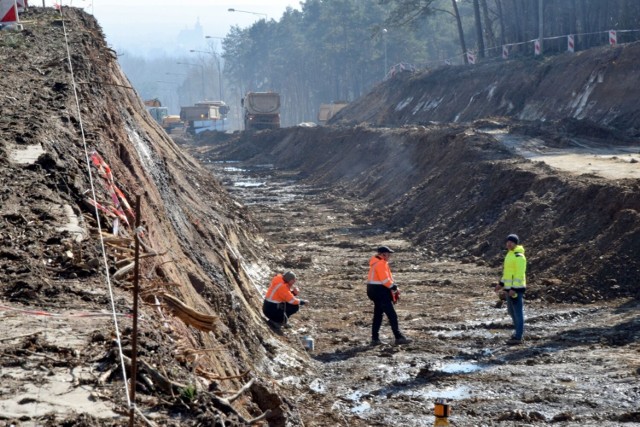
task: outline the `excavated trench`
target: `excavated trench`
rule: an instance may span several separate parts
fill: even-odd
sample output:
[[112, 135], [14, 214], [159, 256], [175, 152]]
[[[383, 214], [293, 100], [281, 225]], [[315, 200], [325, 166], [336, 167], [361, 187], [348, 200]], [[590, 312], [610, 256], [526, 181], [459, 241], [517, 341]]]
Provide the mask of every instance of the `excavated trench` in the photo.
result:
[[[270, 411], [270, 425], [430, 425], [433, 398], [452, 398], [456, 425], [542, 425], [556, 420], [567, 425], [615, 425], [638, 422], [638, 290], [640, 226], [640, 192], [637, 180], [607, 180], [591, 173], [575, 176], [515, 155], [498, 140], [483, 132], [488, 123], [445, 125], [430, 123], [429, 76], [398, 92], [403, 80], [386, 83], [343, 116], [359, 124], [364, 116], [376, 116], [376, 125], [422, 123], [403, 127], [293, 128], [255, 134], [227, 135], [193, 151], [218, 174], [238, 200], [232, 200], [210, 173], [179, 148], [154, 123], [119, 68], [94, 19], [80, 11], [32, 8], [25, 16], [25, 32], [0, 35], [2, 63], [0, 134], [0, 286], [2, 333], [0, 337], [0, 419], [10, 425], [125, 425], [126, 404], [114, 328], [104, 308], [110, 306], [104, 282], [105, 268], [116, 274], [129, 264], [133, 248], [133, 229], [120, 227], [102, 263], [98, 237], [116, 228], [113, 213], [95, 213], [94, 203], [116, 208], [106, 172], [93, 164], [94, 182], [89, 181], [86, 156], [95, 150], [108, 164], [116, 186], [130, 202], [142, 193], [147, 256], [142, 264], [144, 313], [139, 345], [138, 407], [162, 426], [237, 424]], [[416, 341], [408, 346], [368, 348], [371, 305], [364, 296], [363, 281], [369, 257], [380, 243], [397, 249], [392, 265], [404, 294], [398, 306], [403, 331]], [[502, 238], [516, 228], [523, 237], [531, 263], [527, 342], [519, 349], [503, 346], [509, 324], [505, 311], [495, 309], [490, 285], [499, 274]], [[581, 136], [615, 123], [628, 127], [627, 138], [636, 137], [637, 83], [611, 88], [633, 69], [638, 45], [602, 53], [610, 65], [590, 97], [606, 92], [625, 94], [625, 102], [606, 96], [622, 113], [611, 123], [611, 109], [590, 102], [590, 117], [600, 128], [573, 122], [563, 124]], [[261, 294], [270, 273], [295, 269], [311, 305], [298, 315], [293, 329], [276, 335], [260, 319]], [[115, 283], [115, 316], [122, 316], [124, 352], [131, 352], [131, 275], [122, 274]], [[536, 123], [519, 126], [561, 145], [569, 139]], [[441, 76], [460, 81], [459, 69], [449, 68], [437, 74], [436, 85], [448, 89]], [[315, 350], [308, 355], [299, 342], [304, 334], [315, 338]], [[515, 66], [509, 82], [527, 81], [528, 70]], [[564, 74], [565, 56], [554, 74], [545, 71], [553, 64], [541, 64], [540, 75]], [[575, 83], [579, 94], [593, 73], [587, 69]], [[69, 68], [74, 70], [80, 106], [78, 111]], [[61, 18], [65, 20], [71, 57], [67, 53]], [[461, 109], [450, 104], [440, 119]], [[233, 406], [223, 399], [242, 391]], [[492, 100], [508, 106], [510, 94]], [[471, 78], [465, 91], [477, 92]], [[552, 92], [566, 85], [549, 82]], [[524, 109], [537, 112], [540, 101]], [[95, 214], [105, 223], [101, 234]], [[413, 91], [425, 96], [410, 100]], [[528, 90], [512, 92], [521, 98]]]
[[[545, 425], [550, 422], [562, 422], [566, 425], [592, 425], [617, 426], [624, 422], [640, 421], [636, 406], [640, 393], [637, 382], [639, 360], [637, 354], [640, 322], [633, 299], [588, 305], [556, 304], [539, 300], [527, 301], [527, 341], [522, 347], [508, 347], [504, 343], [510, 332], [506, 310], [494, 308], [495, 298], [490, 286], [500, 270], [482, 263], [468, 263], [447, 252], [438, 254], [428, 245], [416, 243], [402, 229], [394, 229], [368, 215], [371, 207], [361, 198], [352, 196], [346, 189], [314, 184], [313, 175], [292, 170], [254, 161], [244, 162], [215, 153], [225, 152], [215, 147], [200, 147], [195, 150], [234, 197], [247, 206], [272, 244], [284, 255], [272, 271], [294, 270], [299, 277], [303, 296], [312, 302], [293, 318], [293, 327], [275, 338], [299, 349], [302, 336], [313, 336], [316, 348], [309, 355], [309, 367], [294, 365], [274, 377], [298, 405], [305, 425], [384, 426], [394, 425], [433, 426], [433, 401], [439, 397], [451, 400], [453, 407], [452, 425]], [[366, 297], [364, 283], [369, 258], [376, 247], [385, 243], [396, 250], [390, 265], [403, 292], [397, 307], [402, 330], [415, 341], [407, 346], [368, 347], [372, 306]], [[382, 330], [385, 341], [392, 339], [386, 320]], [[248, 149], [246, 144], [236, 142], [235, 153]], [[283, 354], [275, 350], [270, 356], [279, 361]]]

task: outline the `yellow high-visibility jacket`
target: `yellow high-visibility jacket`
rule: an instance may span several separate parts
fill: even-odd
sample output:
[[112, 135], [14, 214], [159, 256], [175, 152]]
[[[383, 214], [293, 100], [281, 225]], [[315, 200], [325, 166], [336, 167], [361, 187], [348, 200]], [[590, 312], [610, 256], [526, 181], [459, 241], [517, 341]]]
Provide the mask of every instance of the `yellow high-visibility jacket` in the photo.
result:
[[504, 260], [503, 274], [501, 280], [504, 285], [504, 289], [507, 291], [510, 289], [524, 289], [526, 286], [526, 260], [524, 247], [522, 245], [518, 245], [512, 250], [508, 251]]

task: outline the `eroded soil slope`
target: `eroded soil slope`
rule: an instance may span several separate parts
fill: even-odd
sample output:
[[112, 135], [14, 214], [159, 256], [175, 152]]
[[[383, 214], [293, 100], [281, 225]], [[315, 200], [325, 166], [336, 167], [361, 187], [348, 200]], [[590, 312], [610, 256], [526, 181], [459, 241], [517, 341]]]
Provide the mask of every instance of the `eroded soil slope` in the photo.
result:
[[[247, 210], [228, 196], [216, 180], [192, 158], [184, 154], [150, 118], [137, 95], [117, 65], [115, 53], [108, 48], [94, 18], [74, 9], [63, 8], [62, 15], [52, 9], [33, 8], [22, 16], [25, 28], [22, 32], [0, 32], [0, 366], [0, 420], [11, 425], [119, 425], [128, 424], [126, 394], [121, 365], [128, 366], [131, 353], [131, 294], [135, 195], [141, 195], [141, 308], [138, 381], [138, 408], [160, 425], [191, 425], [228, 420], [227, 426], [272, 410], [269, 419], [276, 425], [296, 418], [294, 407], [283, 405], [276, 388], [266, 385], [261, 373], [276, 366], [266, 356], [264, 333], [269, 332], [258, 315], [261, 298], [254, 285], [268, 273], [261, 261], [267, 245], [258, 237]], [[120, 323], [120, 341], [126, 358], [119, 358], [117, 332], [110, 318], [112, 309]], [[231, 404], [222, 400], [252, 380], [252, 384]], [[94, 205], [99, 205], [99, 224]]]
[[355, 101], [336, 115], [332, 122], [345, 122], [355, 124], [363, 122], [385, 126], [395, 126], [407, 124], [425, 124], [431, 122], [465, 122], [493, 116], [506, 116], [523, 120], [551, 122], [575, 119], [590, 123], [594, 132], [600, 132], [599, 128], [614, 128], [631, 137], [640, 135], [640, 86], [637, 81], [640, 64], [637, 59], [640, 55], [640, 43], [635, 42], [613, 48], [605, 47], [592, 49], [573, 54], [566, 54], [538, 59], [497, 60], [470, 66], [448, 66], [426, 71], [412, 76], [406, 73], [381, 84], [367, 95]]

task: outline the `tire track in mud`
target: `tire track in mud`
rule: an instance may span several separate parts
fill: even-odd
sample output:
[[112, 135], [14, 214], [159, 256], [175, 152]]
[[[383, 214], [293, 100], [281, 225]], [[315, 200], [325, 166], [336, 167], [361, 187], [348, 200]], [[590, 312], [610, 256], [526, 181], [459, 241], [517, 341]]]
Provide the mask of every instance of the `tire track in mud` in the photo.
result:
[[[293, 327], [279, 337], [295, 347], [303, 334], [315, 338], [315, 350], [310, 354], [312, 369], [303, 371], [301, 375], [275, 379], [281, 384], [289, 387], [307, 425], [392, 426], [433, 426], [433, 401], [438, 396], [453, 400], [452, 425], [544, 425], [555, 420], [570, 425], [619, 425], [620, 421], [640, 421], [634, 405], [640, 398], [637, 382], [640, 320], [635, 302], [583, 306], [553, 305], [539, 301], [527, 302], [527, 342], [519, 348], [503, 345], [511, 330], [506, 310], [493, 308], [495, 301], [490, 285], [500, 273], [496, 270], [437, 254], [413, 244], [399, 232], [393, 232], [361, 214], [366, 206], [328, 188], [316, 188], [298, 184], [294, 174], [275, 170], [269, 165], [247, 168], [240, 163], [216, 163], [211, 168], [234, 196], [249, 207], [271, 243], [285, 254], [273, 271], [292, 269], [297, 273], [304, 298], [312, 302], [293, 318]], [[368, 347], [373, 304], [367, 300], [364, 282], [370, 257], [381, 243], [396, 249], [390, 265], [403, 293], [397, 308], [402, 331], [416, 341], [406, 346]], [[381, 332], [382, 340], [391, 341], [392, 335], [385, 318]]]

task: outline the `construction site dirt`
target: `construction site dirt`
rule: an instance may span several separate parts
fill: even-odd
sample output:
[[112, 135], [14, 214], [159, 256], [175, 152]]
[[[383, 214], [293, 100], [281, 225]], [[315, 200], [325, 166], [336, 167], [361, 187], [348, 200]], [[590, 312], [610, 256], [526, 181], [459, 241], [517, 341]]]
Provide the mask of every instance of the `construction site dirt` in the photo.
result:
[[[595, 283], [574, 293], [571, 285], [540, 271], [542, 243], [534, 241], [533, 234], [543, 242], [555, 234], [554, 230], [522, 227], [516, 231], [531, 233], [532, 246], [524, 242], [532, 268], [527, 304], [527, 330], [525, 344], [511, 348], [504, 343], [511, 333], [511, 321], [505, 308], [497, 308], [493, 286], [499, 279], [503, 245], [508, 229], [478, 245], [477, 229], [467, 235], [452, 213], [447, 220], [439, 220], [426, 237], [413, 231], [411, 222], [404, 220], [404, 227], [389, 227], [385, 209], [396, 217], [394, 197], [403, 201], [397, 206], [426, 221], [437, 194], [411, 205], [402, 176], [411, 175], [404, 163], [398, 170], [395, 146], [433, 137], [435, 145], [463, 137], [454, 160], [437, 159], [439, 168], [464, 175], [456, 188], [457, 178], [450, 176], [446, 191], [459, 196], [448, 205], [469, 203], [463, 194], [474, 191], [464, 159], [480, 164], [479, 154], [469, 147], [481, 144], [495, 169], [515, 167], [537, 170], [533, 179], [566, 174], [541, 164], [533, 164], [501, 148], [493, 136], [499, 127], [496, 121], [489, 134], [483, 134], [474, 126], [446, 126], [436, 129], [372, 129], [356, 131], [345, 129], [304, 129], [278, 134], [242, 136], [193, 148], [192, 152], [211, 168], [235, 197], [249, 207], [267, 237], [282, 252], [281, 269], [293, 269], [302, 279], [302, 295], [312, 303], [292, 320], [293, 326], [279, 338], [295, 348], [306, 335], [316, 340], [310, 366], [294, 366], [282, 373], [278, 382], [289, 385], [298, 404], [315, 414], [308, 424], [434, 426], [433, 401], [438, 397], [451, 400], [453, 408], [452, 425], [544, 425], [551, 422], [563, 425], [616, 425], [640, 421], [637, 410], [638, 340], [640, 333], [637, 298], [609, 298], [611, 283]], [[395, 249], [390, 265], [403, 292], [397, 307], [402, 331], [415, 341], [407, 346], [394, 346], [390, 327], [383, 325], [385, 346], [369, 346], [373, 305], [366, 297], [365, 277], [369, 258], [380, 244]], [[388, 168], [378, 163], [373, 177], [366, 172], [367, 151], [373, 146], [390, 157]], [[361, 151], [347, 155], [337, 149], [342, 138], [363, 142]], [[635, 163], [615, 161], [609, 172], [636, 173]], [[353, 177], [334, 171], [350, 162]], [[388, 151], [370, 142], [389, 140]], [[533, 139], [525, 136], [511, 135], [506, 141]], [[439, 184], [431, 184], [428, 193], [436, 193]], [[571, 169], [581, 164], [564, 162], [564, 167]], [[539, 145], [538, 150], [563, 151]], [[311, 154], [313, 147], [328, 154]], [[580, 159], [594, 159], [595, 151]], [[497, 222], [486, 220], [490, 229]], [[319, 421], [324, 415], [335, 419]]]
[[[31, 7], [22, 32], [0, 33], [0, 269], [0, 426], [125, 426], [133, 411], [137, 425], [180, 426], [266, 425], [277, 426], [432, 426], [435, 398], [451, 401], [450, 425], [460, 426], [593, 426], [639, 425], [640, 325], [639, 308], [640, 195], [638, 178], [637, 87], [622, 77], [614, 90], [607, 68], [614, 54], [617, 73], [635, 69], [636, 45], [580, 55], [577, 62], [595, 65], [583, 78], [592, 90], [574, 90], [575, 74], [554, 85], [580, 94], [580, 107], [564, 119], [553, 116], [557, 103], [514, 101], [514, 116], [458, 98], [461, 105], [440, 113], [428, 102], [429, 72], [382, 82], [366, 99], [340, 111], [332, 125], [228, 134], [205, 132], [194, 141], [176, 133], [171, 140], [145, 111], [92, 17], [66, 6], [62, 12]], [[370, 347], [372, 307], [364, 288], [369, 259], [381, 244], [392, 248], [391, 268], [402, 292], [396, 307], [402, 332], [414, 341], [395, 347], [387, 321], [382, 326], [383, 345]], [[506, 235], [517, 232], [527, 252], [526, 332], [522, 345], [506, 346], [512, 324], [504, 308], [496, 308], [495, 284], [500, 277]], [[302, 297], [311, 302], [292, 318], [290, 329], [273, 330], [261, 315], [262, 298], [272, 275], [288, 270], [296, 272]], [[129, 378], [132, 361], [132, 296], [135, 240], [141, 243], [139, 284], [141, 288], [136, 380]], [[460, 79], [471, 70], [448, 66], [435, 74], [437, 86], [448, 76], [465, 93], [477, 93], [478, 79]], [[530, 83], [555, 75], [554, 59], [547, 60], [537, 80], [520, 63], [511, 65], [512, 79]], [[615, 114], [604, 111], [605, 89], [624, 98]], [[495, 63], [475, 68], [478, 76], [495, 74]], [[132, 382], [137, 392], [134, 407], [128, 400]], [[137, 196], [141, 197], [141, 216], [133, 215]], [[561, 55], [557, 67], [567, 67], [571, 59]], [[466, 113], [457, 121], [455, 108]]]

